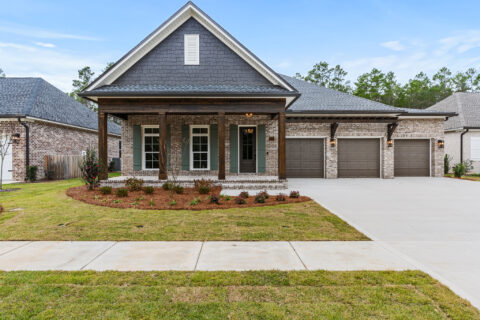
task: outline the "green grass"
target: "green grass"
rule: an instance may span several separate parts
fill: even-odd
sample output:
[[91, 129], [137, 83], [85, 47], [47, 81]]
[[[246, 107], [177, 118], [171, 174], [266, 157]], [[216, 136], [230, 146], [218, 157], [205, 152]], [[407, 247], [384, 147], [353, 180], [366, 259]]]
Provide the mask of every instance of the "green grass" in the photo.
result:
[[[465, 180], [476, 181], [480, 181], [480, 174], [467, 174], [469, 175], [462, 176], [461, 179]], [[453, 176], [455, 175], [453, 174], [448, 173], [450, 174], [445, 174], [445, 177], [453, 178], [457, 178]]]
[[90, 205], [67, 197], [64, 190], [81, 184], [80, 180], [70, 180], [29, 184], [19, 184], [20, 190], [12, 192], [0, 193], [0, 202], [6, 210], [0, 216], [0, 240], [367, 240], [369, 239], [342, 220], [314, 202], [310, 202], [263, 207], [220, 210], [191, 211], [187, 210], [153, 210], [121, 209]]
[[480, 319], [480, 312], [434, 279], [419, 271], [391, 272], [338, 272], [316, 271], [283, 272], [273, 271], [243, 272], [99, 272], [0, 272], [0, 319], [207, 319], [403, 319]]

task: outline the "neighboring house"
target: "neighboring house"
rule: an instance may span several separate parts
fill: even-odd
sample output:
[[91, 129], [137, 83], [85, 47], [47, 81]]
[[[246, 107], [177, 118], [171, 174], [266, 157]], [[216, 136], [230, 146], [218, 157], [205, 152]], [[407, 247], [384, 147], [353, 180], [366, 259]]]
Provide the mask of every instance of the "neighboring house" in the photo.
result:
[[437, 112], [454, 112], [459, 115], [451, 117], [445, 122], [445, 153], [449, 154], [452, 158], [453, 164], [461, 162], [465, 160], [472, 160], [474, 165], [474, 172], [480, 172], [480, 93], [457, 92], [439, 102], [427, 109]]
[[[97, 135], [98, 122], [96, 113], [85, 106], [77, 102], [66, 94], [44, 80], [40, 78], [0, 78], [0, 134], [5, 134], [13, 137], [13, 142], [4, 164], [3, 179], [8, 180], [23, 181], [26, 176], [26, 165], [38, 166], [37, 178], [45, 178], [44, 165], [44, 155], [80, 155], [89, 147], [98, 148]], [[121, 133], [121, 127], [114, 123], [109, 123], [108, 145], [109, 149], [108, 158], [119, 157], [119, 148]]]
[[[104, 123], [108, 113], [124, 119], [122, 130], [122, 175], [156, 176], [161, 180], [166, 179], [174, 164], [180, 175], [217, 175], [221, 181], [227, 176], [243, 174], [277, 177], [281, 179], [293, 177], [373, 177], [392, 178], [396, 176], [443, 176], [443, 123], [448, 113], [400, 109], [329, 89], [276, 73], [195, 5], [190, 1], [93, 82], [81, 95], [98, 103], [100, 123]], [[101, 161], [106, 162], [106, 146], [100, 148]], [[101, 142], [106, 131], [103, 125], [98, 132]]]

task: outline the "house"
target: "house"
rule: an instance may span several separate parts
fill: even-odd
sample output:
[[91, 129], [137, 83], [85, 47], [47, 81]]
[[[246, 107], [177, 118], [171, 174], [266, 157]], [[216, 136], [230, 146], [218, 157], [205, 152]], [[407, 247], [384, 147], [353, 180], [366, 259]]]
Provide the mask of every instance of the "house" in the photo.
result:
[[123, 119], [122, 134], [122, 175], [127, 176], [155, 177], [160, 180], [167, 179], [173, 170], [178, 176], [216, 176], [220, 180], [258, 179], [272, 177], [280, 181], [295, 177], [335, 178], [340, 177], [363, 177], [392, 178], [396, 176], [443, 176], [443, 122], [449, 114], [444, 112], [400, 109], [329, 89], [276, 73], [194, 4], [190, 1], [89, 85], [80, 95], [99, 104], [99, 147], [101, 160], [106, 163], [107, 147], [105, 140], [107, 115], [112, 114]]
[[427, 109], [436, 112], [453, 112], [459, 115], [450, 118], [444, 123], [445, 137], [445, 153], [451, 156], [453, 164], [469, 160], [473, 162], [475, 172], [480, 172], [480, 93], [461, 92], [457, 92], [439, 102]]
[[[88, 148], [97, 146], [97, 114], [85, 106], [77, 102], [66, 94], [41, 78], [0, 78], [0, 134], [11, 136], [13, 141], [4, 163], [3, 180], [25, 181], [26, 169], [29, 165], [38, 167], [37, 177], [40, 179], [45, 177], [44, 166], [44, 155], [79, 155]], [[121, 132], [119, 125], [109, 121], [108, 128], [108, 159], [119, 157], [119, 152]]]

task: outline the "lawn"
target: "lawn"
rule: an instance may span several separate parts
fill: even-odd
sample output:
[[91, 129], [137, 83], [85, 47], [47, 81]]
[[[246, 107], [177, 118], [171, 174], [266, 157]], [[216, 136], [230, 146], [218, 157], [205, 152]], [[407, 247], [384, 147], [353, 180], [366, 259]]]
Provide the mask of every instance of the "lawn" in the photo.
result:
[[82, 184], [78, 179], [17, 185], [22, 190], [0, 193], [0, 202], [6, 210], [0, 215], [0, 240], [367, 240], [369, 239], [339, 218], [313, 201], [301, 203], [251, 208], [197, 211], [181, 210], [148, 210], [111, 208], [86, 204], [66, 196], [65, 189]]
[[100, 273], [84, 271], [80, 272], [0, 272], [0, 319], [133, 319], [347, 319], [480, 319], [480, 312], [437, 281], [420, 271], [390, 272], [338, 272], [316, 271], [283, 272], [275, 271], [241, 272], [106, 272]]
[[[466, 175], [461, 177], [460, 179], [474, 181], [480, 181], [480, 174], [469, 174], [471, 175]], [[455, 176], [452, 174], [445, 174], [445, 177], [453, 178], [458, 179], [460, 178], [453, 177]]]

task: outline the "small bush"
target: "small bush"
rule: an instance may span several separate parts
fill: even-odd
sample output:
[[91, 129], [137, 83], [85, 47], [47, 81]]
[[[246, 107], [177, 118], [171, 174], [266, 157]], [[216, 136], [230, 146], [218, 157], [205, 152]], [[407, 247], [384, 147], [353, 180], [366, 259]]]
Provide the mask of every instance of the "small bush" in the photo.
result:
[[463, 161], [463, 165], [465, 166], [465, 174], [467, 174], [473, 170], [474, 169], [473, 162], [473, 161], [468, 159]]
[[173, 190], [174, 186], [171, 182], [167, 181], [168, 182], [163, 183], [162, 188], [167, 191], [169, 190]]
[[125, 181], [125, 185], [129, 191], [139, 191], [141, 190], [144, 183], [145, 182], [141, 179], [134, 178], [130, 178]]
[[143, 190], [145, 194], [153, 194], [154, 192], [154, 187], [150, 186], [147, 186], [143, 187]]
[[154, 202], [152, 198], [151, 198], [149, 202], [149, 204], [152, 208], [154, 206]]
[[448, 154], [445, 154], [444, 157], [444, 174], [448, 174], [450, 170], [452, 157]]
[[226, 195], [221, 195], [220, 197], [225, 201], [230, 201], [231, 200], [230, 196]]
[[269, 197], [269, 195], [267, 191], [265, 190], [259, 193], [266, 199], [270, 198]]
[[183, 187], [179, 185], [175, 185], [173, 188], [173, 191], [177, 194], [183, 194], [184, 190], [184, 187]]
[[198, 189], [197, 189], [200, 194], [206, 194], [210, 193], [211, 189], [210, 187], [206, 185], [201, 185], [203, 186], [198, 187]]
[[239, 205], [245, 204], [246, 202], [245, 198], [243, 197], [238, 196], [238, 197], [235, 198], [235, 203]]
[[202, 201], [198, 198], [196, 198], [189, 203], [191, 204], [189, 205], [194, 206], [201, 202]]
[[37, 179], [37, 175], [38, 167], [36, 166], [29, 166], [27, 172], [27, 176], [29, 181], [31, 182], [35, 182]]
[[201, 178], [203, 179], [198, 179], [194, 180], [194, 187], [197, 191], [198, 190], [202, 187], [208, 187], [211, 189], [213, 186], [213, 181], [208, 179], [205, 179]]
[[176, 200], [172, 200], [169, 204], [171, 206], [173, 206], [177, 204]]
[[257, 203], [265, 203], [266, 198], [265, 197], [264, 193], [262, 192], [258, 193], [255, 197], [254, 202]]
[[465, 175], [466, 171], [466, 168], [464, 164], [462, 163], [457, 163], [453, 168], [454, 176], [458, 178], [460, 178]]
[[220, 197], [217, 195], [212, 193], [210, 196], [210, 203], [212, 203], [219, 204], [220, 202]]
[[249, 193], [246, 191], [244, 191], [240, 193], [239, 196], [240, 197], [244, 199], [247, 199], [249, 197]]
[[290, 198], [299, 198], [300, 196], [300, 195], [299, 191], [291, 191], [290, 194]]
[[102, 186], [104, 187], [100, 187], [99, 190], [102, 194], [107, 195], [112, 193], [112, 187], [110, 186]]
[[127, 197], [128, 195], [128, 190], [124, 188], [120, 188], [116, 190], [116, 195], [119, 197]]
[[286, 195], [281, 193], [276, 196], [276, 201], [286, 201]]
[[108, 170], [109, 172], [113, 172], [115, 167], [115, 161], [111, 160], [108, 165]]
[[82, 174], [82, 179], [87, 186], [91, 190], [95, 188], [98, 184], [98, 176], [100, 168], [96, 155], [96, 151], [92, 149], [87, 149], [86, 154], [83, 158], [82, 163], [81, 161], [80, 167]]

